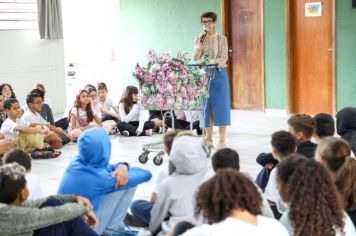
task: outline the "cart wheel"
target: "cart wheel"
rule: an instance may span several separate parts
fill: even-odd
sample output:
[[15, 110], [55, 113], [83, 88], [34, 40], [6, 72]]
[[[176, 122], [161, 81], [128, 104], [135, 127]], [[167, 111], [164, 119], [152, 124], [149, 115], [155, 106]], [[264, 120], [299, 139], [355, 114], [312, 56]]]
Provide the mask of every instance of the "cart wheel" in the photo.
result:
[[161, 154], [157, 154], [154, 158], [153, 160], [154, 164], [158, 166], [162, 164], [163, 162], [163, 158]]
[[143, 164], [145, 164], [148, 160], [148, 156], [149, 152], [143, 152], [138, 158], [139, 162]]

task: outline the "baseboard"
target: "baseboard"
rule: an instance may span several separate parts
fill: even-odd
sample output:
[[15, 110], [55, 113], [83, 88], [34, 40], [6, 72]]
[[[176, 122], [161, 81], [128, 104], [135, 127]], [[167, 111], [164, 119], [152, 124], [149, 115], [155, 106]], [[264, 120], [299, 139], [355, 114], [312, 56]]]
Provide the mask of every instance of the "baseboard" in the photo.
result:
[[286, 110], [280, 109], [265, 109], [265, 113], [266, 115], [277, 116], [287, 116], [288, 114]]

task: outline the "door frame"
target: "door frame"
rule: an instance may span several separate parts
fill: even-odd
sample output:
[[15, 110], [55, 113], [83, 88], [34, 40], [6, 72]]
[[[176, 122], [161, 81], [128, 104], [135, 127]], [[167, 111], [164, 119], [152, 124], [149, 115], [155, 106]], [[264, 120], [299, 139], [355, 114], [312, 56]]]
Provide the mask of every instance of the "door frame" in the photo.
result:
[[[286, 67], [287, 73], [287, 113], [292, 113], [294, 109], [294, 101], [292, 72], [293, 70], [293, 60], [291, 40], [291, 31], [292, 33], [291, 26], [291, 7], [290, 0], [285, 0], [285, 8], [286, 30]], [[332, 45], [333, 50], [332, 59], [332, 70], [331, 74], [332, 82], [332, 104], [333, 116], [336, 112], [336, 100], [335, 77], [335, 58], [336, 54], [335, 33], [335, 0], [329, 0], [332, 1]]]
[[[265, 112], [266, 106], [266, 102], [265, 79], [265, 62], [264, 57], [265, 59], [264, 44], [264, 0], [260, 0], [261, 2], [261, 30], [260, 28], [261, 36], [261, 51], [262, 49], [261, 58], [262, 56], [261, 61], [262, 62], [261, 69], [262, 79], [261, 83], [262, 93], [261, 110], [258, 110], [264, 112]], [[229, 11], [229, 1], [232, 1], [230, 0], [220, 0], [221, 12], [221, 20], [222, 34], [226, 36], [229, 41], [231, 37], [231, 25], [229, 24], [230, 20]], [[228, 64], [227, 69], [228, 77], [229, 79], [230, 89], [232, 88], [232, 82], [233, 84], [232, 75], [232, 59], [229, 55], [227, 63]], [[232, 100], [236, 91], [230, 90], [231, 101], [231, 104], [233, 104]], [[228, 40], [228, 48], [230, 50], [231, 49], [231, 45]], [[234, 107], [231, 108], [234, 109]]]

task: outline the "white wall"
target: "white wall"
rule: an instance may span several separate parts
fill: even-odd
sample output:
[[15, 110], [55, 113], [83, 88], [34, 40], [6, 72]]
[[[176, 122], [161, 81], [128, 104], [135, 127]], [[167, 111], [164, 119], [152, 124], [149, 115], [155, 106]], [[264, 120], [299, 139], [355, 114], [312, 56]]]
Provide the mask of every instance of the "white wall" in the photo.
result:
[[32, 30], [23, 30], [19, 31], [0, 31], [0, 83], [8, 83], [12, 85], [21, 104], [25, 104], [25, 98], [28, 93], [36, 83], [41, 83], [45, 85], [47, 92], [47, 96], [51, 98], [53, 109], [55, 113], [63, 112], [65, 107], [65, 96], [64, 63], [63, 42], [60, 40], [39, 40], [39, 32]]
[[62, 1], [63, 9], [64, 40], [65, 60], [65, 64], [67, 68], [70, 63], [74, 64], [73, 70], [77, 72], [74, 78], [66, 78], [67, 99], [70, 106], [73, 104], [74, 98], [78, 90], [83, 88], [88, 83], [95, 85], [99, 82], [105, 82], [108, 87], [110, 96], [117, 102], [123, 90], [122, 85], [122, 80], [120, 77], [121, 64], [118, 58], [119, 44], [119, 19], [120, 5], [118, 0], [72, 0], [68, 1]]
[[[124, 88], [121, 76], [121, 65], [120, 60], [126, 58], [118, 53], [120, 48], [119, 38], [120, 16], [119, 18], [120, 6], [119, 0], [71, 0], [62, 2], [62, 8], [64, 36], [64, 40], [40, 40], [38, 32], [33, 30], [13, 31], [0, 31], [0, 83], [10, 83], [14, 88], [20, 103], [24, 105], [26, 95], [36, 83], [43, 83], [52, 102], [55, 114], [65, 112], [66, 106], [72, 106], [77, 90], [89, 83], [105, 82], [108, 86], [110, 96], [117, 102]], [[76, 74], [75, 78], [66, 76], [69, 63], [73, 63]]]

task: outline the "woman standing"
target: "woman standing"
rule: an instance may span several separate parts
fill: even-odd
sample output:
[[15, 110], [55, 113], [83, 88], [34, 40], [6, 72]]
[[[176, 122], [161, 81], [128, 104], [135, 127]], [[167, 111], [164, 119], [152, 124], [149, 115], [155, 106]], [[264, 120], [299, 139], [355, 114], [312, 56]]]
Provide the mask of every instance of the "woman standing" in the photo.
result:
[[219, 66], [213, 71], [214, 75], [210, 82], [209, 97], [206, 102], [203, 114], [204, 119], [203, 122], [203, 127], [206, 128], [206, 134], [205, 141], [208, 146], [213, 147], [213, 142], [212, 138], [213, 130], [213, 125], [219, 127], [219, 131], [220, 139], [217, 148], [225, 148], [225, 140], [226, 126], [230, 125], [230, 93], [229, 84], [226, 71], [226, 64], [228, 57], [228, 49], [226, 37], [215, 32], [217, 16], [214, 12], [207, 12], [200, 15], [201, 22], [204, 32], [197, 37], [195, 41], [195, 46], [193, 54], [194, 60], [201, 60], [206, 55], [208, 55], [210, 60], [209, 64], [216, 64]]

